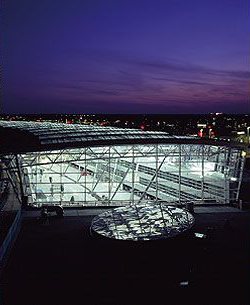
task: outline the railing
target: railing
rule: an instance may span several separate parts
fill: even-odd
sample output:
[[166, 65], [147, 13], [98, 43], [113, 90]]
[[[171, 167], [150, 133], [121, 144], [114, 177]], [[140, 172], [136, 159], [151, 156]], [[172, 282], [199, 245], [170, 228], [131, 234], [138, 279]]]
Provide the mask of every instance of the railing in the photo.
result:
[[[138, 202], [136, 201], [127, 200], [97, 201], [79, 201], [75, 200], [74, 202], [66, 201], [52, 201], [50, 202], [46, 201], [42, 202], [37, 202], [28, 206], [33, 207], [41, 208], [44, 205], [60, 205], [67, 208], [68, 207], [76, 208], [79, 207], [113, 207], [126, 206], [132, 204], [138, 204]], [[180, 206], [186, 206], [187, 203], [193, 203], [195, 207], [196, 206], [209, 205], [225, 205], [225, 203], [223, 202], [219, 202], [215, 200], [207, 200], [209, 199], [201, 200], [183, 200], [179, 201], [179, 200], [174, 201], [154, 200], [150, 200], [149, 199], [141, 201], [142, 205], [144, 203], [152, 203], [156, 202], [158, 204], [160, 203], [169, 205]]]
[[16, 215], [12, 225], [11, 226], [0, 248], [0, 262], [1, 270], [2, 270], [6, 261], [8, 254], [16, 239], [19, 232], [21, 219], [21, 210], [20, 208]]

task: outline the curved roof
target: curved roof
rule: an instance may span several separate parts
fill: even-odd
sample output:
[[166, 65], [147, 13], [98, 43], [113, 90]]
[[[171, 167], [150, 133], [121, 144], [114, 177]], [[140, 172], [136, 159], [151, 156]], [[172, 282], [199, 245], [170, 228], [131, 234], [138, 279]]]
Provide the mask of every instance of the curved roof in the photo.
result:
[[127, 129], [112, 127], [107, 127], [91, 125], [69, 124], [42, 122], [10, 121], [0, 121], [0, 127], [1, 139], [0, 152], [4, 154], [11, 153], [19, 153], [39, 151], [54, 150], [66, 148], [112, 145], [133, 144], [163, 143], [184, 144], [205, 144], [243, 148], [244, 145], [227, 141], [199, 138], [187, 136], [176, 136], [170, 135], [166, 132], [144, 131], [136, 129]]

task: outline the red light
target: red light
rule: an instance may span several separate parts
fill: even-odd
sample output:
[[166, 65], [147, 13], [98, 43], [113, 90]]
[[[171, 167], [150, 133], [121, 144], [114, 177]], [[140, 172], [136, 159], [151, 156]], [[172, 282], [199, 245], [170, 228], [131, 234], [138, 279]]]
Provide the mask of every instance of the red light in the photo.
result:
[[203, 129], [200, 129], [198, 132], [198, 136], [201, 137], [203, 137]]
[[104, 122], [100, 122], [100, 126], [107, 126], [109, 122], [105, 122], [104, 120]]
[[145, 126], [146, 125], [142, 124], [138, 127], [142, 130], [145, 130]]

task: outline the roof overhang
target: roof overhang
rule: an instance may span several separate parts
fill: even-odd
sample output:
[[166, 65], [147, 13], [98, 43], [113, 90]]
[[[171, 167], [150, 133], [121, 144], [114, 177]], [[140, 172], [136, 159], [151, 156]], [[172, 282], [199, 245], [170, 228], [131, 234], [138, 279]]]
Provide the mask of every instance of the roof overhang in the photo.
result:
[[246, 145], [225, 140], [199, 138], [188, 136], [174, 136], [164, 132], [144, 131], [136, 129], [128, 129], [90, 125], [68, 124], [32, 122], [14, 121], [0, 121], [0, 133], [1, 137], [0, 154], [16, 154], [32, 152], [56, 150], [72, 148], [110, 146], [116, 145], [155, 144], [201, 144], [219, 146], [224, 146], [241, 149], [246, 148]]

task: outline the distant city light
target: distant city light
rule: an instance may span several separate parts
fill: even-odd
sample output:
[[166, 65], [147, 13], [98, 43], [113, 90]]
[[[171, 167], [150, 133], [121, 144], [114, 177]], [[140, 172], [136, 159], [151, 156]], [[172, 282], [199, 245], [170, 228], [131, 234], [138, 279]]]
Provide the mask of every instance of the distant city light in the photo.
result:
[[242, 157], [246, 157], [247, 153], [244, 151], [242, 151], [241, 155]]

